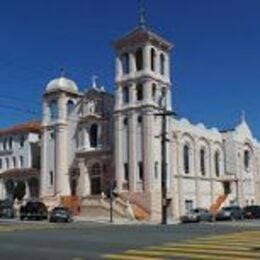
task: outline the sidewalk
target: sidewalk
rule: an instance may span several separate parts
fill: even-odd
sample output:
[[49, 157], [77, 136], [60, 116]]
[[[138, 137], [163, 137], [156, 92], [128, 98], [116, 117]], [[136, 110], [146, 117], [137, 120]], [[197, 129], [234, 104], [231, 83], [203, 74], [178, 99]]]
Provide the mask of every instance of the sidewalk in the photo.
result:
[[[124, 218], [113, 218], [113, 223], [110, 223], [110, 220], [108, 216], [107, 218], [101, 217], [94, 218], [79, 216], [75, 216], [74, 219], [75, 222], [89, 222], [103, 224], [122, 225], [156, 225], [160, 224], [160, 222], [145, 220], [140, 221], [136, 220], [132, 220]], [[168, 225], [174, 225], [179, 224], [179, 221], [169, 221]]]

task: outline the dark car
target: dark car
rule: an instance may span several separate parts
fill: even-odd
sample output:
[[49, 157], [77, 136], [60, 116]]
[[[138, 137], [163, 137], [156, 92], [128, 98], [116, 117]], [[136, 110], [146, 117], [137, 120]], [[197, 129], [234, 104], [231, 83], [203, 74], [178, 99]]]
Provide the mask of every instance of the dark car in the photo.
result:
[[21, 220], [28, 219], [34, 219], [38, 220], [47, 219], [48, 217], [48, 213], [47, 208], [44, 203], [40, 202], [27, 202], [27, 204], [26, 205], [21, 207], [20, 210], [20, 218]]
[[52, 222], [72, 222], [72, 215], [71, 211], [67, 208], [63, 207], [56, 207], [50, 212], [49, 221]]
[[201, 208], [196, 208], [191, 210], [185, 215], [181, 216], [180, 220], [181, 220], [182, 223], [194, 222], [207, 221], [212, 221], [212, 215], [207, 209]]
[[227, 207], [223, 207], [216, 215], [216, 220], [234, 220], [243, 219], [243, 210], [238, 206], [229, 206]]
[[11, 201], [5, 200], [0, 202], [0, 217], [5, 218], [13, 218], [15, 215], [14, 211], [13, 204]]
[[260, 218], [260, 206], [258, 205], [250, 205], [252, 206], [248, 206], [244, 207], [243, 212], [245, 218], [253, 219], [258, 218]]

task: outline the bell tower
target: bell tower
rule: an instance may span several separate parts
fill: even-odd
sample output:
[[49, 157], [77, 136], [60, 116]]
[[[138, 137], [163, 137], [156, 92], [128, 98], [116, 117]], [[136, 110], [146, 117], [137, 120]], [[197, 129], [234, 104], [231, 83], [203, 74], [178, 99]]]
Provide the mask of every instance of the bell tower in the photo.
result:
[[[138, 26], [125, 36], [115, 41], [114, 46], [116, 54], [116, 71], [115, 75], [116, 89], [116, 99], [114, 111], [115, 127], [115, 159], [117, 188], [119, 192], [131, 194], [141, 194], [149, 201], [150, 194], [157, 190], [160, 191], [161, 149], [161, 143], [160, 138], [156, 138], [161, 132], [161, 118], [154, 116], [162, 107], [166, 106], [168, 111], [172, 110], [171, 103], [170, 52], [173, 46], [166, 40], [146, 27], [143, 4], [141, 6]], [[144, 202], [143, 208], [151, 209], [151, 205]]]

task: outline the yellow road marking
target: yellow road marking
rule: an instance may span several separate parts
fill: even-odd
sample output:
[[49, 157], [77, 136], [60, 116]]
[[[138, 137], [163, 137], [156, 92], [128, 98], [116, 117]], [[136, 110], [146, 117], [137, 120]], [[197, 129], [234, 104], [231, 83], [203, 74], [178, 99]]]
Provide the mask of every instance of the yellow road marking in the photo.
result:
[[104, 258], [114, 260], [162, 260], [163, 258], [146, 257], [142, 256], [143, 257], [137, 256], [130, 256], [122, 254], [105, 254], [107, 255], [103, 255], [102, 258]]
[[167, 252], [188, 252], [192, 253], [193, 252], [200, 253], [204, 253], [208, 254], [209, 253], [214, 255], [227, 256], [232, 256], [241, 257], [239, 256], [248, 257], [258, 257], [256, 258], [260, 259], [260, 252], [256, 253], [257, 252], [253, 252], [245, 251], [241, 250], [241, 251], [237, 249], [235, 250], [222, 251], [215, 249], [210, 249], [208, 248], [204, 249], [202, 244], [201, 248], [197, 248], [179, 247], [178, 246], [172, 247], [162, 247], [164, 246], [158, 247], [149, 247], [149, 249], [154, 250], [156, 250], [160, 252], [162, 251], [163, 253]]
[[255, 259], [260, 259], [260, 231], [251, 231], [247, 232], [242, 232], [230, 234], [199, 238], [195, 239], [172, 243], [166, 243], [160, 246], [150, 246], [140, 250], [129, 250], [118, 254], [111, 254], [103, 256], [108, 259], [123, 260], [127, 260], [156, 259], [160, 258], [164, 259], [170, 257], [180, 257], [188, 259], [198, 259], [211, 260], [216, 259], [225, 260], [238, 259], [242, 260]]

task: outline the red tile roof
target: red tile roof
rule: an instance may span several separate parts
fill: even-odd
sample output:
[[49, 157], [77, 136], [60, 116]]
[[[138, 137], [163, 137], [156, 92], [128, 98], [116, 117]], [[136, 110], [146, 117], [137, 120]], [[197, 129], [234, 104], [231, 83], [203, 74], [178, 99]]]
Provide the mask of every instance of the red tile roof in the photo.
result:
[[31, 121], [29, 122], [28, 122], [16, 125], [6, 129], [0, 130], [0, 136], [9, 135], [18, 133], [31, 132], [35, 133], [39, 133], [41, 129], [41, 125], [40, 122], [36, 121]]

